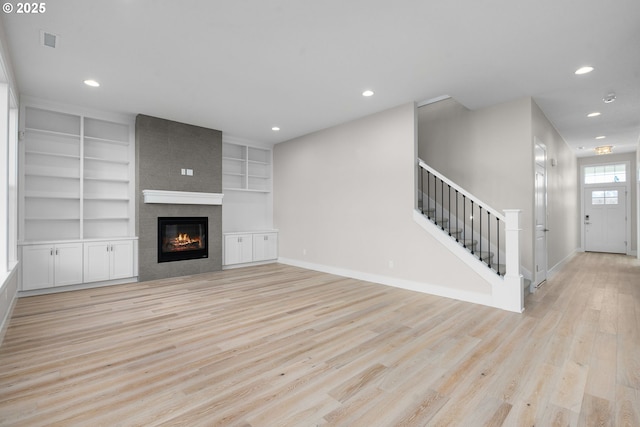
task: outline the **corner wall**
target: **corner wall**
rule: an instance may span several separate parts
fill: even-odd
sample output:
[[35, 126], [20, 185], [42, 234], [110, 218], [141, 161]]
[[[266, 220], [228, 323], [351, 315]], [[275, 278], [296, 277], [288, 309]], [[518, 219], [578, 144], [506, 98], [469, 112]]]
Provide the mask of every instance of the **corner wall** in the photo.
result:
[[274, 225], [279, 231], [279, 254], [282, 261], [302, 266], [445, 296], [463, 295], [481, 300], [490, 301], [491, 287], [463, 262], [447, 250], [414, 221], [416, 160], [415, 141], [415, 105], [411, 103], [338, 126], [274, 145]]
[[[139, 238], [139, 277], [141, 281], [180, 276], [222, 270], [222, 206], [189, 205], [145, 204], [142, 195], [142, 189], [222, 193], [222, 133], [219, 131], [142, 115], [137, 115], [136, 122], [136, 231]], [[162, 263], [157, 263], [157, 220], [158, 216], [208, 216], [209, 246], [209, 258]], [[194, 176], [182, 176], [181, 168], [193, 168]]]

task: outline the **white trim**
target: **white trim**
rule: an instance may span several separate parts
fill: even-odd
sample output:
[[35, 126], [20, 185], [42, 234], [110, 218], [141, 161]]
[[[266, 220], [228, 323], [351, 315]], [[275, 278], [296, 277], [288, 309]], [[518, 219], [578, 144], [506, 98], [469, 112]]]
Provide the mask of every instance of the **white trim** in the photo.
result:
[[[586, 251], [586, 242], [584, 218], [585, 218], [585, 204], [584, 195], [585, 189], [593, 187], [611, 186], [616, 187], [625, 187], [626, 219], [626, 223], [625, 238], [627, 243], [625, 255], [632, 255], [631, 246], [631, 198], [631, 181], [632, 173], [630, 160], [596, 162], [594, 158], [594, 162], [584, 163], [580, 166], [579, 174], [580, 184], [580, 215], [581, 251]], [[585, 180], [584, 171], [586, 167], [608, 165], [614, 165], [616, 164], [625, 164], [627, 178], [625, 182], [611, 183], [607, 183], [585, 184]]]
[[192, 192], [157, 190], [147, 190], [142, 191], [144, 198], [144, 203], [171, 204], [209, 205], [222, 205], [222, 200], [224, 196], [222, 193], [214, 193]]
[[554, 275], [558, 273], [570, 260], [580, 252], [584, 252], [579, 248], [575, 248], [571, 253], [548, 270], [547, 274], [549, 279]]
[[417, 108], [422, 107], [428, 105], [451, 98], [451, 96], [447, 95], [442, 95], [429, 99], [425, 100], [417, 104]]
[[491, 294], [486, 294], [460, 290], [432, 284], [401, 279], [353, 270], [313, 263], [281, 257], [277, 260], [280, 263], [307, 269], [370, 282], [393, 287], [457, 300], [494, 307]]

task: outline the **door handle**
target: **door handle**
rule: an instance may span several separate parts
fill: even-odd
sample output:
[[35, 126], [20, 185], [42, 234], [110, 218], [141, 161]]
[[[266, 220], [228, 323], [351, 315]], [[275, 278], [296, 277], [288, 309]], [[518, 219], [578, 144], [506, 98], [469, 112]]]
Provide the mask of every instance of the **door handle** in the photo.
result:
[[549, 229], [545, 229], [542, 231], [546, 232], [551, 231]]

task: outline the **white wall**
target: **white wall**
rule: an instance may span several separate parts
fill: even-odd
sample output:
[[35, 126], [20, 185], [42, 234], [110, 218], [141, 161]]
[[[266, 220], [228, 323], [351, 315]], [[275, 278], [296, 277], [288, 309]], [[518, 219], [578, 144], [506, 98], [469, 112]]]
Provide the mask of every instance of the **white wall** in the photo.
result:
[[[535, 102], [531, 101], [532, 105], [532, 129], [533, 137], [538, 139], [544, 143], [547, 149], [547, 164], [546, 168], [547, 182], [547, 229], [548, 267], [551, 271], [580, 248], [580, 182], [575, 178], [578, 171], [578, 161], [576, 155], [569, 147]], [[555, 159], [557, 166], [551, 166], [551, 159]]]
[[355, 277], [365, 277], [383, 283], [405, 285], [410, 282], [410, 288], [450, 290], [449, 294], [468, 292], [486, 295], [491, 292], [490, 286], [455, 256], [446, 250], [412, 219], [415, 204], [415, 108], [413, 104], [406, 104], [384, 112], [276, 145], [274, 149], [274, 226], [280, 230], [279, 253], [282, 261], [327, 271], [339, 271]]

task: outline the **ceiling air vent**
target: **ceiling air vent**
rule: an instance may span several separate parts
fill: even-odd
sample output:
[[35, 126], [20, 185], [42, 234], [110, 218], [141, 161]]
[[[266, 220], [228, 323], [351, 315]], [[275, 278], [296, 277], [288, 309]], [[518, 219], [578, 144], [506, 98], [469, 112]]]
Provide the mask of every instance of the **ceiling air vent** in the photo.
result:
[[40, 33], [40, 37], [41, 45], [48, 47], [55, 48], [57, 44], [58, 40], [58, 36], [52, 33], [41, 31]]

